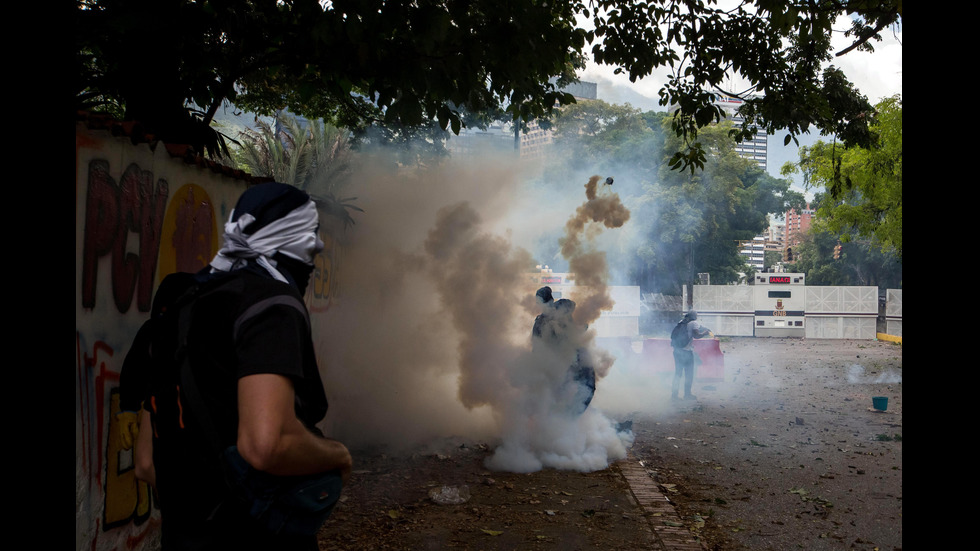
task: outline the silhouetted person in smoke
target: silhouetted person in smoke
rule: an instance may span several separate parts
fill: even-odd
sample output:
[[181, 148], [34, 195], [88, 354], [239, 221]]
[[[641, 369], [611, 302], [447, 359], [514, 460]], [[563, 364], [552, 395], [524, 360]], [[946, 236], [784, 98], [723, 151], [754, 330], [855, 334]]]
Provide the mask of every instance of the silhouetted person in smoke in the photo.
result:
[[[572, 316], [576, 304], [567, 298], [554, 301], [550, 287], [543, 287], [535, 294], [544, 311], [536, 317], [532, 331], [533, 343], [540, 342], [558, 350], [564, 343], [577, 341], [588, 327], [575, 324]], [[583, 348], [576, 348], [574, 361], [570, 367], [562, 384], [563, 395], [569, 393], [575, 394], [569, 407], [575, 415], [583, 413], [593, 398], [595, 390], [595, 370], [591, 364], [589, 352]]]
[[539, 339], [543, 337], [543, 331], [548, 322], [553, 319], [554, 309], [554, 301], [551, 287], [546, 286], [539, 289], [536, 293], [536, 298], [542, 309], [542, 313], [536, 317], [532, 330], [532, 336]]
[[[591, 364], [591, 356], [586, 348], [576, 348], [574, 362], [569, 369], [565, 384], [571, 385], [574, 390], [574, 399], [570, 406], [573, 414], [582, 414], [591, 402], [594, 396], [596, 385], [595, 369]], [[565, 330], [564, 337], [578, 340], [588, 327], [576, 324], [572, 317], [576, 304], [568, 299], [561, 299], [554, 304], [557, 316]]]
[[679, 386], [682, 374], [684, 378], [684, 400], [697, 400], [691, 392], [694, 374], [694, 358], [693, 343], [695, 338], [701, 338], [712, 335], [711, 331], [697, 322], [697, 313], [692, 310], [687, 313], [672, 331], [671, 342], [675, 364], [675, 373], [672, 385], [671, 399], [678, 399]]

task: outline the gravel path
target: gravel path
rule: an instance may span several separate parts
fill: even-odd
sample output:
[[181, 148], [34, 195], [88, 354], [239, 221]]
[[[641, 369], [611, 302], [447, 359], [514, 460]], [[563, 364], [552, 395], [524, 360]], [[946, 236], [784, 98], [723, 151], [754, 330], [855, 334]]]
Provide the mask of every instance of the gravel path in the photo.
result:
[[[484, 464], [494, 444], [453, 436], [414, 453], [391, 454], [378, 450], [356, 450], [356, 469], [336, 511], [320, 533], [320, 551], [455, 549], [478, 551], [551, 550], [573, 551], [663, 549], [651, 537], [651, 525], [687, 531], [708, 551], [781, 550], [900, 550], [902, 546], [902, 347], [892, 342], [740, 338], [720, 341], [726, 365], [722, 380], [695, 382], [696, 402], [669, 400], [670, 376], [657, 367], [622, 359], [598, 385], [593, 405], [618, 421], [631, 419], [635, 440], [629, 458], [592, 473], [546, 469], [526, 474], [491, 472]], [[677, 516], [645, 511], [631, 496], [658, 490], [670, 499]], [[436, 504], [431, 493], [446, 487], [465, 489], [469, 499], [459, 504]], [[872, 410], [872, 396], [888, 397], [886, 412]]]
[[[670, 402], [668, 379], [646, 389], [649, 406], [635, 412], [634, 430], [637, 438], [632, 451], [675, 503], [685, 523], [712, 550], [806, 549], [810, 550], [863, 549], [893, 550], [902, 548], [902, 347], [897, 343], [862, 341], [740, 338], [721, 341], [725, 361], [724, 380], [694, 383], [698, 402]], [[872, 396], [889, 398], [885, 412], [872, 409]]]

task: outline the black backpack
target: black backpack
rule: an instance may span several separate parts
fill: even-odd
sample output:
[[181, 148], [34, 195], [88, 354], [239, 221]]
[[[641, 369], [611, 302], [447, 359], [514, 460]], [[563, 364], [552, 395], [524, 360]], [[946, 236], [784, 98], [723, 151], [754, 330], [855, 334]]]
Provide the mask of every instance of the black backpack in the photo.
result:
[[674, 348], [685, 348], [691, 341], [691, 337], [687, 326], [690, 320], [682, 320], [674, 327], [670, 335], [671, 345]]
[[[152, 330], [147, 378], [147, 405], [152, 414], [154, 437], [154, 461], [157, 465], [157, 486], [166, 489], [159, 497], [166, 516], [197, 520], [209, 517], [226, 497], [221, 466], [210, 444], [211, 435], [208, 429], [191, 420], [196, 418], [194, 401], [187, 397], [187, 386], [183, 384], [184, 336], [181, 330], [182, 316], [209, 285], [201, 283], [192, 273], [174, 273], [163, 279], [155, 295], [151, 318]], [[166, 446], [157, 445], [159, 439], [168, 442]]]
[[[158, 429], [176, 444], [170, 447], [183, 451], [183, 464], [188, 463], [189, 455], [198, 454], [199, 471], [206, 474], [192, 482], [193, 490], [204, 495], [197, 503], [183, 505], [196, 508], [196, 517], [206, 512], [210, 514], [227, 499], [240, 500], [254, 520], [275, 534], [310, 536], [315, 533], [330, 514], [340, 495], [343, 483], [341, 474], [335, 471], [305, 476], [279, 477], [255, 470], [240, 455], [235, 446], [223, 449], [218, 442], [218, 432], [188, 359], [188, 333], [195, 301], [213, 293], [241, 293], [242, 287], [234, 274], [202, 283], [190, 274], [168, 275], [167, 297], [169, 304], [161, 305], [157, 324], [163, 353], [156, 366], [161, 372], [155, 382], [157, 393], [162, 385], [176, 400], [156, 400], [161, 405], [170, 405], [169, 411], [160, 411], [154, 418], [164, 417]], [[198, 430], [193, 434], [186, 432], [183, 416], [191, 415]], [[300, 303], [297, 307], [305, 314], [305, 308]], [[171, 480], [172, 485], [184, 482]]]

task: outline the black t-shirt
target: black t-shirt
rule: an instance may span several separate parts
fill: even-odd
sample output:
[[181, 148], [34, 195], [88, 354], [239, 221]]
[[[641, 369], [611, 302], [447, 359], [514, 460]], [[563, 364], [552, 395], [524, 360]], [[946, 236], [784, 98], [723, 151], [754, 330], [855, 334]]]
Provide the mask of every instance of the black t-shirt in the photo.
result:
[[[292, 380], [296, 395], [296, 415], [311, 431], [327, 412], [327, 401], [317, 366], [306, 309], [296, 289], [261, 274], [241, 270], [202, 285], [202, 297], [195, 301], [189, 325], [186, 348], [195, 382], [217, 436], [217, 443], [210, 441], [197, 412], [200, 406], [191, 403], [187, 389], [174, 392], [181, 397], [176, 408], [155, 416], [154, 454], [161, 505], [170, 520], [177, 516], [192, 519], [207, 515], [227, 495], [216, 453], [237, 441], [237, 380], [247, 375], [269, 373], [284, 375]], [[166, 394], [169, 380], [157, 379], [155, 393]], [[155, 396], [156, 406], [174, 402], [165, 396]]]

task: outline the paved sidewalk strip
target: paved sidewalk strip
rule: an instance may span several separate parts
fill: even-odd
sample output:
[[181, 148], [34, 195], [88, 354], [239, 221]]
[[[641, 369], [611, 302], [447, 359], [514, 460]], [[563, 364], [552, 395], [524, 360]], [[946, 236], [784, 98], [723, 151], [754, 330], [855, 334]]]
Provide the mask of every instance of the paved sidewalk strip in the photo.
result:
[[660, 551], [705, 551], [704, 547], [684, 525], [674, 506], [660, 490], [658, 486], [641, 463], [630, 455], [626, 460], [619, 461], [615, 464], [628, 484], [633, 498], [640, 507], [652, 530], [653, 549]]

